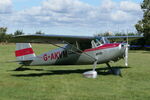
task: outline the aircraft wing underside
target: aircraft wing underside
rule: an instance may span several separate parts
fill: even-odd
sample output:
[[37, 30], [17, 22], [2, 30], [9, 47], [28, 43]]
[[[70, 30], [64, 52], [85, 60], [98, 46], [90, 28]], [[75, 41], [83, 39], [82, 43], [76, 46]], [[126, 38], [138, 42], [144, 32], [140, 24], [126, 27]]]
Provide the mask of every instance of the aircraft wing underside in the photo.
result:
[[[15, 36], [12, 40], [12, 42], [19, 43], [47, 43], [58, 44], [75, 43], [76, 41], [84, 43], [89, 42], [97, 37], [93, 36], [81, 36], [65, 35], [21, 35], [19, 36]], [[144, 37], [142, 36], [105, 36], [105, 39], [106, 37], [109, 41], [114, 42], [120, 42], [127, 41], [126, 39], [128, 38], [129, 43], [130, 41], [138, 39]]]
[[125, 41], [126, 42], [128, 38], [128, 40], [129, 42], [143, 37], [144, 36], [108, 36], [106, 37], [109, 41], [114, 42], [120, 42]]
[[94, 36], [78, 36], [64, 35], [19, 35], [21, 36], [17, 36], [12, 39], [12, 42], [19, 43], [49, 43], [58, 44], [56, 43], [63, 44], [67, 44], [64, 42], [75, 43], [76, 41], [81, 42], [79, 41], [83, 42], [87, 42], [92, 40], [93, 38], [94, 40]]

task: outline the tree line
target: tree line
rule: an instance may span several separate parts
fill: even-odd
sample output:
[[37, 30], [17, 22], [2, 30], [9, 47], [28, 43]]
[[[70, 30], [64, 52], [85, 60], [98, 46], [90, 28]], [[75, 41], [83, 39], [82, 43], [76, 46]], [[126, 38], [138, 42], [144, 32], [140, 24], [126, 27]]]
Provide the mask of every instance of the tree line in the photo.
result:
[[[13, 33], [9, 34], [7, 34], [7, 27], [0, 27], [0, 43], [9, 43], [12, 37], [20, 35], [24, 35], [27, 34], [22, 31], [24, 30], [17, 30]], [[117, 32], [113, 34], [109, 32], [104, 32], [106, 33], [100, 33], [95, 35], [100, 36], [125, 36], [128, 34], [125, 33]], [[138, 35], [140, 34], [137, 33], [128, 33], [129, 36]], [[33, 34], [45, 34], [45, 33], [41, 31], [38, 31]]]

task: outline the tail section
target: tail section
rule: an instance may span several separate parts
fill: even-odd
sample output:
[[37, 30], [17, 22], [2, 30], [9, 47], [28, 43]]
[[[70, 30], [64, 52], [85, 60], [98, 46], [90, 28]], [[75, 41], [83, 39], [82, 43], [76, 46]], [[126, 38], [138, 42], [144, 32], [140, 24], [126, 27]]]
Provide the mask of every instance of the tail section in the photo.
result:
[[19, 62], [20, 61], [33, 60], [34, 56], [35, 58], [36, 56], [34, 52], [30, 43], [16, 43], [16, 51], [15, 52], [16, 58]]

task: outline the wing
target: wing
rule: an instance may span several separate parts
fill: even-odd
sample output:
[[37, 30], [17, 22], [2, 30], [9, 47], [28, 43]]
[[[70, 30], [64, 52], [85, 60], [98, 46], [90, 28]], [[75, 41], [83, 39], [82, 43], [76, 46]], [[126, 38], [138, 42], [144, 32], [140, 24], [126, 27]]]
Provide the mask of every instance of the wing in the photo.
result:
[[128, 38], [128, 40], [129, 42], [140, 38], [143, 38], [143, 36], [107, 36], [106, 38], [111, 42], [126, 42]]
[[13, 37], [12, 42], [19, 43], [52, 43], [57, 44], [55, 43], [63, 44], [64, 42], [75, 43], [76, 41], [81, 42], [81, 41], [83, 42], [87, 42], [92, 40], [93, 38], [94, 40], [94, 36], [79, 36], [65, 35], [23, 35], [19, 36]]

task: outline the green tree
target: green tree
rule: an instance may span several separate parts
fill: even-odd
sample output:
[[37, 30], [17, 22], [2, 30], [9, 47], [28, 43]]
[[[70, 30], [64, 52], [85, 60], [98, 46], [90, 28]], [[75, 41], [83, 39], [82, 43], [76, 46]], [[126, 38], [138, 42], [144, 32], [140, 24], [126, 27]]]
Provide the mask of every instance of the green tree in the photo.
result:
[[6, 27], [0, 27], [0, 42], [6, 42], [6, 38], [4, 37], [6, 37], [6, 33], [7, 29]]
[[12, 42], [10, 40], [12, 39], [13, 35], [13, 34], [6, 34], [5, 39], [7, 43], [8, 43]]
[[115, 36], [128, 36], [124, 33], [115, 33]]
[[34, 34], [45, 34], [41, 31], [38, 31]]
[[150, 45], [150, 0], [144, 0], [142, 4], [141, 5], [141, 9], [143, 10], [144, 14], [143, 15], [143, 19], [139, 21], [138, 22], [135, 26], [138, 32], [144, 35], [145, 44], [146, 44]]
[[103, 32], [105, 33], [100, 33], [94, 35], [96, 36], [112, 36], [113, 35], [112, 32]]
[[25, 33], [21, 30], [17, 30], [14, 32], [14, 36], [20, 35], [24, 35]]

